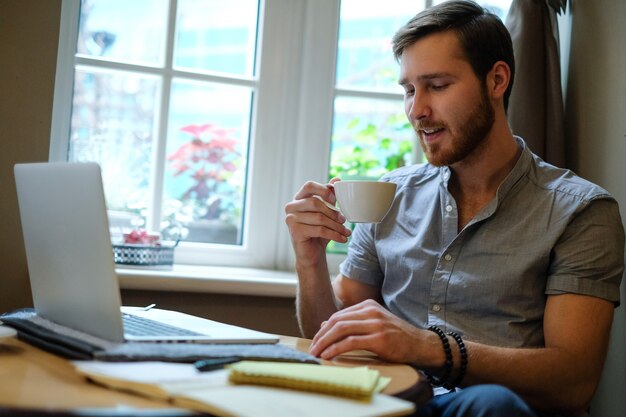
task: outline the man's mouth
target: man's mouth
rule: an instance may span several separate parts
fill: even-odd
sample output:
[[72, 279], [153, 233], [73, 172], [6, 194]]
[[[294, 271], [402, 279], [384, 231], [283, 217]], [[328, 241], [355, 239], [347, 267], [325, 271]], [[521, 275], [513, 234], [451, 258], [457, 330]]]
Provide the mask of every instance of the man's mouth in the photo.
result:
[[431, 135], [440, 131], [444, 129], [442, 128], [432, 128], [430, 129], [422, 129], [422, 133], [423, 132], [428, 135]]
[[432, 141], [436, 139], [440, 133], [444, 131], [444, 127], [435, 127], [431, 128], [423, 128], [419, 129], [420, 134], [421, 133], [423, 140], [427, 142]]

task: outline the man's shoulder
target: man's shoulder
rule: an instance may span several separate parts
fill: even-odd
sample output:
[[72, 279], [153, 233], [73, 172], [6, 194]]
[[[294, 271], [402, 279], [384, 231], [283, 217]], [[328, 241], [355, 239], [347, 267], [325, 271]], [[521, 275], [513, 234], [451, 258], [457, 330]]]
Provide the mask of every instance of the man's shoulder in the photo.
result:
[[557, 193], [565, 197], [583, 201], [588, 201], [600, 198], [613, 198], [609, 192], [595, 183], [581, 177], [569, 169], [565, 169], [557, 167], [546, 162], [535, 156], [533, 167], [529, 173], [529, 179], [538, 187], [547, 191]]

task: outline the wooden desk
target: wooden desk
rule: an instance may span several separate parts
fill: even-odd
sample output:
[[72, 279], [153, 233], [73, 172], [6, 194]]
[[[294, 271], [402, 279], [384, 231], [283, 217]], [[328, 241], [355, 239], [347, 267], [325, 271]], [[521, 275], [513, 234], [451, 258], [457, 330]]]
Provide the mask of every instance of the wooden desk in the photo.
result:
[[[171, 403], [104, 388], [88, 382], [75, 372], [70, 362], [13, 338], [0, 339], [0, 415], [19, 415], [15, 410], [10, 413], [2, 412], [2, 407], [32, 410], [27, 415], [34, 415], [32, 409], [48, 413], [71, 410], [104, 409], [112, 415], [133, 415], [132, 410], [143, 411], [136, 415], [146, 416], [143, 410], [154, 410], [154, 415], [164, 416], [163, 409], [172, 409]], [[332, 360], [333, 364], [344, 366], [359, 366], [366, 365], [379, 370], [382, 375], [391, 377], [392, 381], [384, 392], [414, 401], [419, 404], [431, 396], [430, 387], [422, 376], [409, 366], [398, 364], [386, 364], [371, 357], [350, 355]], [[310, 341], [291, 337], [282, 337], [280, 342], [304, 351], [308, 348]], [[172, 415], [184, 415], [188, 412], [172, 410]]]

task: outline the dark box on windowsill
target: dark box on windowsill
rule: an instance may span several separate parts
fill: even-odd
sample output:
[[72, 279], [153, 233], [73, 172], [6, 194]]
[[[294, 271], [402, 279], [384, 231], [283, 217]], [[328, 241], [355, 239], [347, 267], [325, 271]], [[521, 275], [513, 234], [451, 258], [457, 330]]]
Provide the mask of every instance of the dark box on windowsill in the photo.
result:
[[172, 266], [174, 261], [174, 250], [178, 243], [171, 245], [162, 245], [158, 246], [135, 244], [127, 244], [113, 245], [114, 262], [119, 265], [132, 266]]

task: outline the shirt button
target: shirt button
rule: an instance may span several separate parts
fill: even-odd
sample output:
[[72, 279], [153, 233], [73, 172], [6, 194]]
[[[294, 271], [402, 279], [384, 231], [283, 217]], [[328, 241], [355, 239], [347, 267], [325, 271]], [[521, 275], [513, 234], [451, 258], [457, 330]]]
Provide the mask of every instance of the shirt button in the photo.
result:
[[451, 212], [453, 209], [454, 208], [450, 205], [447, 205], [445, 208], [445, 209], [447, 212]]
[[433, 311], [438, 312], [441, 310], [441, 306], [438, 304], [434, 304], [432, 308]]
[[444, 257], [444, 258], [446, 261], [450, 261], [452, 258], [453, 257], [449, 254], [446, 254]]

